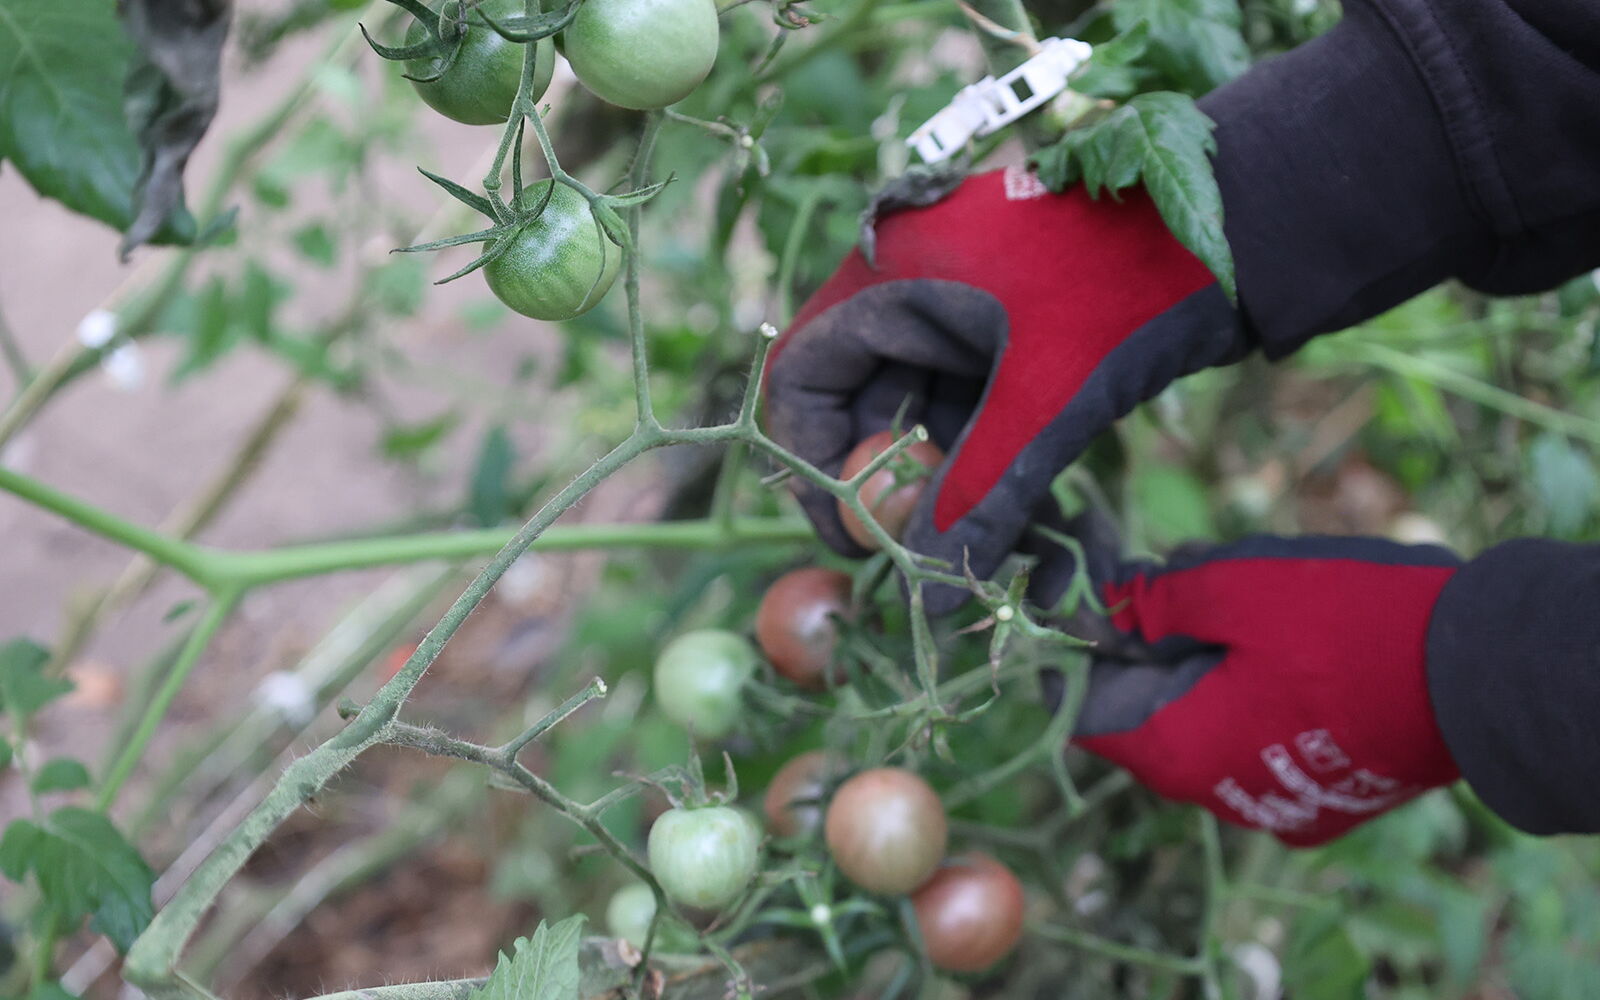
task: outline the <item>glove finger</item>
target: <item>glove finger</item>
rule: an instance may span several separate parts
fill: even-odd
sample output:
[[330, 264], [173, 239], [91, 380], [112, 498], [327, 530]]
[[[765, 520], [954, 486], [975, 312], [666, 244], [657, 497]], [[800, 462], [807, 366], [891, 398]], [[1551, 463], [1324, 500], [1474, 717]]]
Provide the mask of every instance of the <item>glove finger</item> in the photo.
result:
[[[1079, 456], [1097, 434], [1180, 375], [1240, 357], [1245, 349], [1236, 314], [1217, 286], [1209, 284], [1150, 316], [1142, 309], [1110, 310], [1114, 324], [1103, 315], [1074, 319], [1036, 304], [1016, 307], [1006, 337], [1009, 348], [998, 353], [982, 404], [951, 450], [938, 479], [912, 517], [907, 539], [920, 551], [958, 567], [965, 561], [977, 576], [989, 576], [1010, 553], [1055, 476]], [[927, 595], [931, 607], [949, 610], [964, 600], [959, 588], [942, 588]], [[1133, 332], [1107, 347], [1107, 329], [1125, 330], [1124, 321], [1136, 324]]]
[[1156, 712], [1187, 694], [1200, 680], [1223, 662], [1226, 651], [1216, 648], [1195, 651], [1171, 663], [1128, 663], [1099, 658], [1091, 663], [1089, 684], [1075, 729], [1075, 737], [1090, 737], [1130, 731], [1141, 726]]
[[[971, 287], [948, 281], [906, 280], [874, 285], [821, 312], [782, 340], [766, 370], [766, 424], [774, 439], [829, 475], [837, 475], [845, 457], [859, 440], [890, 425], [909, 393], [913, 397], [906, 426], [919, 422], [928, 406], [930, 372], [979, 379], [987, 371], [995, 327], [1004, 323], [1004, 312], [992, 296]], [[831, 495], [797, 478], [793, 491], [825, 542], [847, 556], [866, 553], [846, 535]], [[936, 407], [942, 427], [954, 424], [948, 402]]]

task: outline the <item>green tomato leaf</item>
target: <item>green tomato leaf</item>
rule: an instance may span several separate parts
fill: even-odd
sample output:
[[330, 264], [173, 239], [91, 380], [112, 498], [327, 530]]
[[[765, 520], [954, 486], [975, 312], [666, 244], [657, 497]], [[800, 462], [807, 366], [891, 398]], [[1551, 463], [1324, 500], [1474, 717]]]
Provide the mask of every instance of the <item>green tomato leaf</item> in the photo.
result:
[[576, 1000], [580, 981], [579, 948], [584, 916], [572, 916], [551, 927], [541, 921], [532, 938], [519, 938], [514, 942], [512, 955], [500, 954], [496, 968], [486, 983], [470, 995], [468, 1000]]
[[1131, 479], [1130, 488], [1151, 534], [1162, 543], [1171, 544], [1189, 540], [1216, 538], [1217, 534], [1211, 512], [1209, 495], [1204, 485], [1189, 472], [1169, 465], [1149, 465], [1138, 469]]
[[1094, 197], [1103, 189], [1114, 192], [1142, 180], [1172, 234], [1211, 270], [1230, 299], [1236, 296], [1234, 265], [1224, 232], [1221, 198], [1208, 155], [1215, 152], [1214, 125], [1187, 96], [1171, 92], [1141, 94], [1092, 125], [1069, 132], [1060, 142], [1035, 154], [1033, 161], [1041, 181], [1055, 191], [1080, 180]]
[[504, 426], [496, 425], [485, 435], [472, 477], [469, 507], [475, 519], [484, 527], [492, 527], [501, 523], [507, 515], [510, 491], [508, 481], [514, 459], [513, 446]]
[[397, 460], [414, 460], [438, 443], [459, 423], [460, 415], [451, 409], [432, 419], [416, 423], [393, 425], [386, 430], [381, 441], [381, 452], [387, 458]]
[[1370, 965], [1343, 927], [1340, 915], [1335, 912], [1314, 911], [1301, 916], [1296, 922], [1284, 960], [1284, 987], [1286, 995], [1302, 1000], [1359, 1000], [1367, 995], [1365, 987]]
[[90, 786], [91, 779], [86, 767], [79, 761], [67, 758], [57, 758], [49, 761], [35, 774], [32, 784], [33, 790], [39, 794], [80, 789]]
[[1148, 51], [1142, 54], [1144, 62], [1164, 75], [1174, 86], [1196, 97], [1242, 74], [1250, 65], [1249, 49], [1242, 35], [1240, 7], [1237, 0], [1118, 0], [1110, 8], [1113, 23], [1118, 31], [1129, 32], [1142, 23], [1148, 25]]
[[49, 651], [26, 639], [15, 639], [0, 647], [0, 709], [25, 717], [33, 714], [50, 702], [72, 690], [73, 684], [66, 679], [46, 676], [43, 669], [50, 659]]
[[1546, 432], [1536, 440], [1529, 451], [1532, 484], [1547, 515], [1550, 530], [1556, 535], [1570, 537], [1579, 532], [1589, 520], [1600, 491], [1600, 480], [1590, 459], [1561, 435]]
[[[0, 0], [0, 159], [9, 160], [38, 193], [124, 231], [136, 221], [135, 190], [140, 174], [141, 153], [124, 115], [123, 83], [135, 51], [116, 18], [116, 5], [104, 0]], [[155, 242], [189, 242], [195, 235], [195, 220], [180, 209], [155, 236]]]
[[333, 234], [321, 223], [312, 223], [297, 230], [292, 237], [295, 246], [300, 254], [312, 262], [324, 268], [333, 266], [337, 258], [337, 245]]
[[76, 996], [72, 994], [54, 980], [38, 984], [27, 996], [26, 1000], [79, 1000]]
[[1137, 92], [1142, 82], [1150, 73], [1138, 64], [1148, 48], [1150, 32], [1148, 21], [1140, 20], [1111, 40], [1095, 46], [1089, 61], [1074, 74], [1071, 80], [1071, 88], [1076, 92], [1104, 98], [1123, 99]]
[[229, 0], [207, 0], [178, 4], [157, 0], [122, 0], [116, 5], [129, 35], [137, 42], [138, 54], [125, 82], [124, 112], [136, 131], [143, 154], [141, 171], [134, 189], [135, 217], [127, 228], [121, 246], [122, 258], [147, 241], [175, 216], [189, 217], [184, 205], [182, 177], [187, 160], [210, 126], [220, 99], [220, 58], [232, 14]]
[[13, 751], [10, 742], [0, 738], [0, 771], [5, 770], [10, 764], [13, 758]]
[[0, 838], [0, 873], [18, 884], [32, 873], [51, 913], [70, 927], [87, 915], [93, 914], [91, 927], [109, 938], [124, 953], [153, 917], [151, 890], [155, 874], [103, 814], [76, 807], [65, 807], [51, 814], [42, 826], [27, 820], [14, 821]]

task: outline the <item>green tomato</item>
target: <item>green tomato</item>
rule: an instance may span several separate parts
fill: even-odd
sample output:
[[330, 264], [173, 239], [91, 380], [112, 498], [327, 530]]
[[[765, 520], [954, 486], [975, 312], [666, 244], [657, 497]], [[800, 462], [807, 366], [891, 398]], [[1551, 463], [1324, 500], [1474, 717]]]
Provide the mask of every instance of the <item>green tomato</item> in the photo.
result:
[[[626, 940], [642, 950], [657, 908], [654, 893], [644, 882], [634, 882], [617, 890], [610, 899], [606, 912], [606, 925], [612, 936]], [[654, 949], [658, 953], [692, 954], [700, 950], [697, 935], [692, 929], [669, 913], [663, 916], [658, 925]]]
[[[423, 83], [413, 79], [413, 86], [426, 104], [449, 118], [466, 124], [479, 125], [502, 123], [509, 117], [520, 82], [524, 53], [524, 45], [507, 40], [469, 14], [467, 33], [455, 60], [438, 79]], [[536, 42], [535, 71], [530, 98], [535, 101], [546, 91], [554, 72], [555, 50], [553, 41], [548, 38]], [[485, 0], [476, 8], [497, 21], [523, 14], [523, 0]], [[408, 77], [433, 77], [444, 60], [443, 55], [409, 60], [406, 64]], [[419, 43], [428, 37], [428, 28], [414, 19], [405, 39], [407, 44]], [[459, 16], [459, 0], [447, 0], [444, 10], [447, 17]]]
[[647, 847], [651, 870], [667, 895], [678, 903], [704, 909], [718, 909], [736, 900], [758, 871], [760, 834], [754, 819], [739, 809], [726, 806], [710, 806], [698, 808], [674, 808], [660, 815], [650, 830]]
[[756, 670], [759, 655], [748, 641], [735, 633], [718, 629], [704, 629], [686, 633], [669, 642], [659, 654], [654, 670], [654, 690], [657, 703], [667, 717], [705, 739], [719, 739], [730, 733], [742, 712], [742, 688]]
[[[558, 183], [541, 213], [513, 236], [511, 246], [483, 268], [489, 288], [502, 302], [519, 313], [537, 319], [553, 321], [572, 319], [595, 306], [611, 287], [621, 269], [621, 250], [598, 228], [586, 199], [572, 188]], [[546, 180], [526, 188], [521, 204], [536, 205], [543, 200], [553, 181]]]
[[606, 912], [606, 925], [613, 936], [628, 941], [636, 947], [643, 948], [657, 908], [655, 896], [650, 887], [643, 882], [636, 882], [619, 888], [610, 899]]
[[715, 0], [586, 0], [573, 22], [563, 33], [563, 49], [576, 75], [587, 88], [602, 99], [622, 107], [641, 110], [666, 107], [683, 99], [705, 79], [714, 64], [719, 44], [719, 26]]

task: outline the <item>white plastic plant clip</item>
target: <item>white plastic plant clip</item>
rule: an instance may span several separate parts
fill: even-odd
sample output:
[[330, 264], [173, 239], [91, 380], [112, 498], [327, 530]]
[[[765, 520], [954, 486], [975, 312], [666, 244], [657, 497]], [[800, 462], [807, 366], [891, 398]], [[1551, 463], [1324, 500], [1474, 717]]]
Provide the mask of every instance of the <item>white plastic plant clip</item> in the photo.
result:
[[943, 162], [965, 146], [974, 137], [992, 133], [1029, 113], [1066, 89], [1070, 76], [1090, 58], [1093, 46], [1076, 39], [1048, 38], [1041, 41], [1039, 53], [998, 79], [991, 76], [961, 90], [950, 103], [912, 133], [907, 141], [928, 164]]

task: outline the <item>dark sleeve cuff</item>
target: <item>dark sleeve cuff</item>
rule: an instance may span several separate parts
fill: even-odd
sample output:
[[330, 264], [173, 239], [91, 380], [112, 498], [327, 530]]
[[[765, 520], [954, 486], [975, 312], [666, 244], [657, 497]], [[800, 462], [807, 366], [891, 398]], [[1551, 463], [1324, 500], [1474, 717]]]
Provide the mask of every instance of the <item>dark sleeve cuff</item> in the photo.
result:
[[1536, 540], [1521, 540], [1501, 544], [1468, 563], [1446, 586], [1436, 606], [1429, 629], [1427, 650], [1429, 690], [1441, 731], [1465, 779], [1489, 807], [1514, 826], [1534, 834], [1600, 832], [1600, 723], [1600, 548]]
[[1324, 36], [1260, 66], [1202, 100], [1202, 108], [1217, 122], [1215, 162], [1244, 312], [1251, 330], [1268, 357], [1284, 356], [1315, 335], [1357, 324], [1452, 276], [1492, 294], [1545, 290], [1600, 263], [1600, 41], [1600, 4], [1583, 0], [1347, 0], [1345, 20]]
[[1481, 266], [1494, 251], [1488, 228], [1473, 209], [1440, 110], [1406, 43], [1369, 2], [1348, 2], [1343, 21], [1324, 36], [1258, 66], [1245, 76], [1207, 96], [1200, 105], [1217, 123], [1215, 165], [1225, 211], [1225, 229], [1235, 256], [1240, 299], [1251, 329], [1268, 357], [1283, 357], [1317, 334], [1343, 329], [1383, 311], [1455, 274]]

